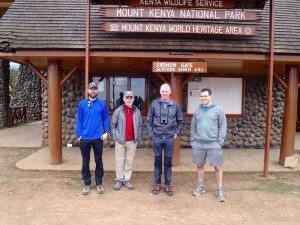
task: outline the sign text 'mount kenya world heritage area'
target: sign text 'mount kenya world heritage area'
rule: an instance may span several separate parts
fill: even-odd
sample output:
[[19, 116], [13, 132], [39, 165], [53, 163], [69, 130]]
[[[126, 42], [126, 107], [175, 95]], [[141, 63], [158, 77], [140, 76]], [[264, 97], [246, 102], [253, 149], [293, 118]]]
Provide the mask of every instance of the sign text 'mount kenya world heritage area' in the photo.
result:
[[241, 26], [235, 25], [237, 26], [221, 25], [210, 25], [188, 24], [161, 24], [131, 23], [104, 23], [102, 27], [103, 31], [116, 32], [128, 32], [163, 33], [181, 33], [204, 34], [215, 34], [232, 35], [236, 35], [251, 36], [256, 34], [256, 30], [254, 28], [247, 26]]

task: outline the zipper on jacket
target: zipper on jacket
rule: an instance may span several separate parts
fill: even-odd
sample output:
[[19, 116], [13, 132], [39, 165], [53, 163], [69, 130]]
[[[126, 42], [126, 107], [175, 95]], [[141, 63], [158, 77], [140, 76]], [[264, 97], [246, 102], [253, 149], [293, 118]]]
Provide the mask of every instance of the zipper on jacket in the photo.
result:
[[202, 122], [203, 136], [204, 141], [206, 141], [206, 133], [208, 121], [207, 118], [207, 111], [204, 111], [204, 117]]

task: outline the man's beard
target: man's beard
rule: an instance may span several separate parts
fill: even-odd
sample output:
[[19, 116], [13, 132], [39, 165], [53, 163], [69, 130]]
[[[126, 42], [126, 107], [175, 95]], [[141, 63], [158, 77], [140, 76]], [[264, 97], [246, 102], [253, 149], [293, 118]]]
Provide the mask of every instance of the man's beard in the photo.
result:
[[93, 99], [97, 97], [97, 93], [88, 93], [89, 97], [93, 98]]

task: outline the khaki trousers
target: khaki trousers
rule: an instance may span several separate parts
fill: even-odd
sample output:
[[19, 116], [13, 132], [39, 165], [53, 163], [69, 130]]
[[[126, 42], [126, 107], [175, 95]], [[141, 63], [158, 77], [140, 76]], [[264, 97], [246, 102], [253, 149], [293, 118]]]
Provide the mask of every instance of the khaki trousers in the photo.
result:
[[130, 180], [132, 173], [132, 166], [136, 151], [137, 143], [138, 142], [134, 143], [134, 141], [126, 141], [125, 145], [123, 145], [119, 144], [116, 140], [115, 145], [115, 153], [116, 173], [116, 180], [125, 181]]

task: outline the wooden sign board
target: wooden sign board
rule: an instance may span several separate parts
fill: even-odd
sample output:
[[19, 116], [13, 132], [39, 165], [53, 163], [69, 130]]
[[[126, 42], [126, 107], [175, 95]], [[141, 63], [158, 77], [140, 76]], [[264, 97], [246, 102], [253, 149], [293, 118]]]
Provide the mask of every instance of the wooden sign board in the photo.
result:
[[153, 62], [152, 67], [152, 72], [156, 72], [163, 73], [161, 72], [176, 73], [207, 73], [207, 62]]
[[252, 36], [256, 35], [256, 28], [252, 26], [237, 25], [209, 24], [174, 24], [166, 23], [168, 24], [162, 23], [148, 23], [119, 22], [115, 23], [102, 23], [102, 30], [108, 32], [116, 32], [149, 33], [167, 33], [188, 34], [192, 34], [215, 35], [222, 35], [243, 36]]
[[155, 7], [168, 7], [189, 8], [220, 8], [231, 9], [236, 7], [236, 5], [233, 0], [229, 1], [219, 0], [128, 0], [128, 5], [130, 6]]
[[240, 21], [251, 21], [260, 20], [262, 17], [261, 13], [256, 11], [238, 10], [227, 10], [205, 9], [190, 9], [168, 8], [137, 8], [123, 7], [119, 8], [113, 7], [104, 7], [100, 9], [100, 17], [111, 18], [139, 18], [162, 19], [181, 19], [204, 20], [217, 20]]

